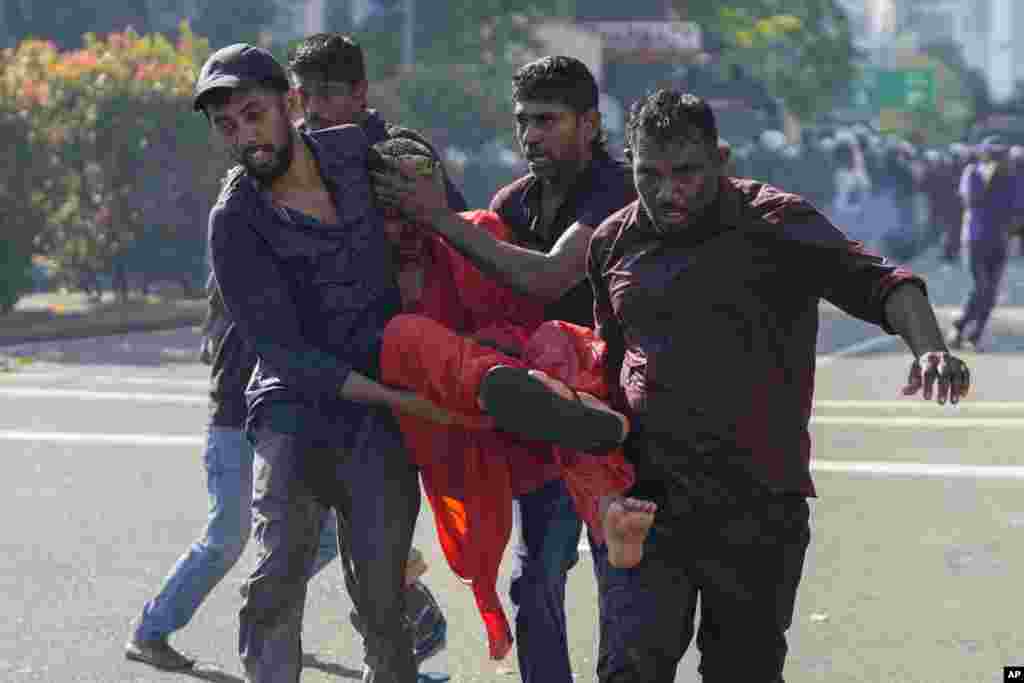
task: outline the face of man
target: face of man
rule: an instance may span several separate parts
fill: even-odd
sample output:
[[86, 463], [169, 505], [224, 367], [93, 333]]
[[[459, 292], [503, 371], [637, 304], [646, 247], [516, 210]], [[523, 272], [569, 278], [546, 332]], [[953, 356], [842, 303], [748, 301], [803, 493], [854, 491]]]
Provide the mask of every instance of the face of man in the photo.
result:
[[294, 156], [294, 132], [288, 117], [284, 96], [278, 93], [256, 90], [239, 90], [232, 93], [229, 102], [220, 106], [210, 105], [207, 110], [214, 128], [221, 139], [225, 142], [234, 161], [243, 165], [249, 174], [264, 182], [271, 182], [284, 175], [290, 167]]
[[302, 111], [308, 126], [314, 130], [339, 125], [358, 123], [367, 105], [367, 93], [368, 85], [366, 81], [352, 83], [341, 81], [326, 81], [318, 79], [296, 77], [297, 84], [294, 89], [297, 101]]
[[679, 139], [667, 142], [650, 138], [641, 130], [636, 132], [631, 153], [631, 159], [637, 191], [642, 203], [658, 230], [664, 233], [679, 232], [692, 227], [717, 198], [723, 163], [716, 143]]
[[599, 126], [599, 116], [596, 111], [578, 115], [570, 106], [549, 102], [522, 101], [515, 104], [516, 130], [523, 154], [527, 161], [531, 173], [545, 180], [556, 181], [572, 178], [589, 160], [591, 145]]
[[[422, 258], [430, 228], [421, 226], [405, 217], [396, 209], [384, 206], [381, 210], [385, 235], [391, 246], [396, 262], [401, 266], [422, 263]], [[394, 160], [403, 173], [409, 175], [431, 175], [443, 192], [443, 179], [439, 170], [422, 157], [416, 156], [403, 156]]]

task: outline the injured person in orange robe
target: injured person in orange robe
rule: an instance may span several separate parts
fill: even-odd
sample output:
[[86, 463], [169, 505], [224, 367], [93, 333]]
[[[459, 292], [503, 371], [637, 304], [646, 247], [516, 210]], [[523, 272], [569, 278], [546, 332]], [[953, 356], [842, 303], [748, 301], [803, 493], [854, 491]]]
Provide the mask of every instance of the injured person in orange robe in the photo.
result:
[[[619, 447], [630, 429], [628, 419], [605, 404], [609, 394], [604, 368], [605, 346], [591, 329], [564, 322], [543, 320], [543, 304], [518, 294], [488, 278], [438, 236], [416, 227], [419, 237], [406, 231], [403, 250], [395, 247], [403, 268], [400, 278], [420, 269], [405, 309], [413, 312], [396, 316], [384, 330], [380, 360], [382, 383], [414, 391], [442, 408], [452, 417], [447, 425], [396, 413], [411, 457], [421, 469], [423, 484], [434, 514], [440, 544], [453, 571], [471, 585], [487, 631], [491, 658], [503, 659], [512, 646], [512, 633], [495, 589], [499, 566], [511, 532], [513, 497], [553, 465], [565, 481], [579, 513], [596, 541], [603, 543], [608, 520], [610, 557], [625, 567], [639, 562], [643, 541], [654, 515], [653, 505], [620, 497], [634, 482], [633, 470]], [[504, 241], [510, 237], [508, 229], [494, 212], [474, 210], [461, 215]]]

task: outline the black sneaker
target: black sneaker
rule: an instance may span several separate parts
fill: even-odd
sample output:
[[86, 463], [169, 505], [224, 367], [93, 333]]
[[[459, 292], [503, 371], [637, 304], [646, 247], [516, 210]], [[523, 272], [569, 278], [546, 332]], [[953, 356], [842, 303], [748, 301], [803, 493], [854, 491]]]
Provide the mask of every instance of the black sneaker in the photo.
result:
[[125, 644], [125, 657], [129, 660], [141, 662], [162, 670], [179, 671], [191, 669], [194, 665], [195, 661], [183, 655], [169, 645], [166, 639], [144, 640], [133, 638]]

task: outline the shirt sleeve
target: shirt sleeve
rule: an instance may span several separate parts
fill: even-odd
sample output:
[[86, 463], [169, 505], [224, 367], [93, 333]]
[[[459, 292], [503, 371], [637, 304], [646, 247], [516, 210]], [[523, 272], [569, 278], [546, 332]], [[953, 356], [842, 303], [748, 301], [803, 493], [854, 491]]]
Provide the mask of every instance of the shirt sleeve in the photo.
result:
[[600, 231], [594, 235], [589, 244], [587, 256], [587, 275], [592, 289], [594, 302], [594, 328], [597, 337], [606, 343], [607, 349], [605, 364], [606, 379], [612, 397], [616, 397], [620, 393], [619, 376], [625, 352], [624, 334], [615, 314], [604, 272], [606, 259], [604, 242]]
[[980, 199], [983, 188], [980, 176], [976, 171], [976, 166], [972, 164], [965, 168], [961, 177], [959, 185], [959, 193], [965, 207], [969, 208], [977, 203]]
[[307, 398], [336, 397], [352, 369], [350, 362], [312, 346], [302, 336], [296, 305], [285, 277], [270, 247], [249, 224], [245, 217], [218, 204], [211, 212], [209, 222], [209, 239], [215, 278], [219, 285], [226, 309], [235, 322], [241, 335], [266, 366], [294, 393]]
[[904, 268], [889, 264], [883, 257], [868, 252], [860, 242], [851, 240], [809, 204], [798, 204], [789, 211], [781, 230], [786, 242], [790, 245], [797, 259], [795, 271], [808, 273], [816, 296], [823, 298], [854, 317], [879, 326], [889, 333], [894, 333], [885, 314], [885, 303], [895, 288], [904, 284], [915, 284], [927, 295], [927, 289], [923, 280]]

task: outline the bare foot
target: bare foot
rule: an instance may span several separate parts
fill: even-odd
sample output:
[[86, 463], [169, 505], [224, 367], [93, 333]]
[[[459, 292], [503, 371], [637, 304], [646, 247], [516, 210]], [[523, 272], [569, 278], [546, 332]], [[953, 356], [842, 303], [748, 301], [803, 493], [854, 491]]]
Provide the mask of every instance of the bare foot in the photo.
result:
[[609, 563], [615, 568], [631, 568], [640, 563], [643, 555], [643, 545], [653, 521], [657, 507], [655, 503], [632, 498], [618, 497], [604, 497], [600, 500], [602, 525], [608, 548]]

